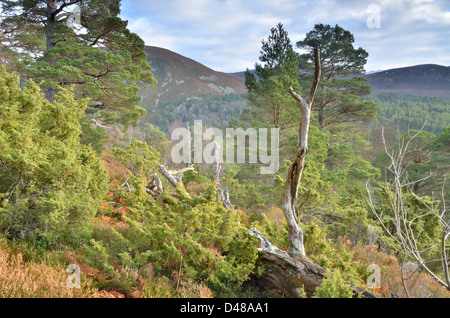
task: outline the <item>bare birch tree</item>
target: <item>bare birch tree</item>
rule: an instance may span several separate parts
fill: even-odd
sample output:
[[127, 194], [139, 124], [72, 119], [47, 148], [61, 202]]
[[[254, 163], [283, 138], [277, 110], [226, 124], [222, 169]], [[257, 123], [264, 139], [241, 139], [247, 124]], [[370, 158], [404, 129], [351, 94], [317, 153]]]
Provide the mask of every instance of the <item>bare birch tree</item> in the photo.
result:
[[[390, 165], [386, 168], [392, 175], [392, 182], [386, 182], [387, 187], [392, 190], [387, 192], [389, 211], [378, 211], [375, 206], [373, 194], [368, 180], [366, 184], [368, 195], [368, 203], [374, 215], [379, 221], [384, 231], [400, 248], [393, 247], [403, 255], [404, 259], [412, 259], [418, 264], [418, 268], [422, 268], [426, 272], [446, 289], [450, 290], [450, 279], [448, 267], [447, 244], [450, 234], [450, 220], [447, 214], [447, 209], [444, 196], [445, 179], [442, 187], [441, 194], [442, 200], [440, 206], [433, 197], [431, 204], [426, 202], [411, 190], [414, 184], [423, 181], [423, 179], [411, 181], [407, 179], [407, 165], [405, 162], [405, 157], [408, 153], [408, 148], [413, 140], [418, 136], [423, 129], [423, 126], [418, 132], [406, 139], [401, 140], [397, 149], [389, 152], [386, 146], [383, 128], [382, 135], [386, 153], [389, 158]], [[414, 227], [415, 222], [425, 217], [432, 217], [439, 221], [442, 230], [440, 241], [436, 241], [433, 245], [419, 248], [419, 244], [418, 239], [420, 235], [420, 231]], [[408, 193], [412, 195], [420, 203], [422, 212], [412, 218], [410, 209], [406, 203], [405, 198]], [[424, 253], [435, 247], [439, 247], [441, 257], [437, 259], [425, 259]], [[430, 263], [440, 262], [442, 266], [442, 274], [435, 271], [430, 268]], [[393, 226], [390, 230], [383, 221], [384, 216], [389, 216], [393, 222]], [[408, 293], [404, 285], [406, 294]]]

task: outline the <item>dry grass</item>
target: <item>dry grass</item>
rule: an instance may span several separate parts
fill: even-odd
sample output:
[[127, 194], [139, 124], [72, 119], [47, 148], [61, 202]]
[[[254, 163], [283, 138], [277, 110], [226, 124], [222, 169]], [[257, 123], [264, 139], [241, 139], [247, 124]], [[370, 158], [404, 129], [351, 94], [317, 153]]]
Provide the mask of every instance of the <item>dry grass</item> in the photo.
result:
[[190, 196], [192, 196], [192, 197], [201, 195], [210, 184], [208, 183], [201, 183], [201, 184], [194, 182], [189, 182], [185, 187]]
[[[73, 251], [53, 252], [47, 252], [43, 255], [39, 255], [24, 245], [19, 244], [9, 245], [6, 240], [0, 239], [0, 298], [122, 298], [126, 297], [137, 298], [213, 298], [214, 294], [209, 288], [200, 283], [194, 281], [176, 277], [169, 278], [165, 277], [160, 277], [154, 274], [152, 264], [146, 265], [138, 271], [127, 268], [116, 267], [117, 277], [113, 278], [120, 284], [111, 289], [101, 290], [94, 287], [94, 282], [100, 283], [106, 280], [104, 273], [81, 262], [83, 255], [75, 255]], [[66, 272], [67, 263], [77, 264], [80, 268], [82, 274], [81, 279], [81, 288], [68, 288], [68, 279], [71, 273]], [[96, 222], [96, 227], [116, 228], [121, 227], [121, 223], [110, 222], [110, 218], [101, 218], [100, 222]], [[209, 248], [214, 250], [214, 245]]]
[[214, 298], [214, 293], [207, 287], [202, 284], [196, 283], [192, 281], [188, 281], [182, 283], [178, 291], [178, 297], [181, 298]]
[[110, 185], [114, 186], [117, 185], [121, 185], [126, 179], [130, 172], [114, 155], [106, 152], [103, 152], [100, 157], [104, 165], [108, 172], [109, 180]]
[[178, 273], [171, 279], [164, 277], [157, 277], [154, 273], [152, 264], [149, 264], [142, 268], [140, 274], [141, 290], [134, 293], [143, 298], [214, 298], [214, 293], [207, 287], [190, 279], [180, 279], [178, 282]]
[[[392, 297], [392, 295], [396, 295], [401, 298], [408, 297], [403, 286], [402, 279], [402, 274], [401, 267], [396, 257], [383, 252], [378, 251], [377, 246], [373, 245], [365, 246], [359, 245], [351, 251], [354, 255], [355, 260], [360, 261], [364, 264], [377, 264], [381, 270], [381, 287], [380, 292], [382, 297]], [[404, 282], [410, 298], [450, 298], [450, 293], [438, 283], [429, 275], [423, 272], [417, 271], [410, 271], [408, 276], [406, 268], [403, 272]]]
[[69, 288], [67, 285], [67, 280], [70, 274], [66, 272], [63, 265], [57, 267], [47, 265], [43, 262], [29, 261], [27, 263], [21, 253], [13, 254], [4, 248], [0, 248], [0, 298], [83, 298], [90, 297], [97, 291], [90, 286], [90, 281], [81, 281], [81, 289], [75, 288]]

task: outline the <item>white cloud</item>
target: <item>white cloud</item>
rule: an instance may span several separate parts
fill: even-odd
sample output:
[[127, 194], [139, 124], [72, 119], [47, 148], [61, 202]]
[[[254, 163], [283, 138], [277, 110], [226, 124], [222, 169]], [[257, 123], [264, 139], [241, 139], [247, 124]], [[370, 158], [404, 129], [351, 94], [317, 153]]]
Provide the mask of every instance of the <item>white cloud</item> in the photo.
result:
[[168, 34], [164, 34], [162, 28], [153, 25], [147, 20], [143, 18], [139, 18], [136, 20], [129, 22], [129, 29], [137, 34], [145, 41], [146, 45], [155, 46], [166, 48], [170, 50], [175, 50], [179, 49], [177, 38]]
[[[354, 33], [357, 46], [361, 46], [369, 52], [370, 57], [366, 69], [371, 70], [422, 63], [424, 62], [449, 65], [450, 11], [450, 0], [331, 0], [309, 1], [285, 0], [154, 0], [124, 0], [121, 15], [129, 21], [130, 29], [140, 35], [147, 44], [166, 48], [198, 61], [216, 70], [228, 72], [241, 71], [247, 68], [252, 68], [258, 59], [262, 39], [267, 38], [271, 28], [279, 22], [283, 23], [294, 44], [303, 38], [317, 23], [338, 24]], [[367, 9], [370, 4], [378, 4], [381, 9], [381, 29], [368, 29], [366, 22], [369, 13]]]

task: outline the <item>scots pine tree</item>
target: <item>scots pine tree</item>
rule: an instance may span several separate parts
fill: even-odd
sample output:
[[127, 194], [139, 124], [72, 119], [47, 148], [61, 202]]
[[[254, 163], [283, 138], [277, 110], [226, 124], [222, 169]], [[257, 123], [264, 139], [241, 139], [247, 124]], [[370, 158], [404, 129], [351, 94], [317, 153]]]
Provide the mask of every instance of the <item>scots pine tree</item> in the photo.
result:
[[258, 121], [269, 124], [273, 127], [283, 129], [289, 126], [294, 119], [293, 113], [298, 113], [297, 106], [288, 93], [290, 86], [298, 90], [298, 86], [299, 62], [290, 40], [287, 32], [280, 22], [277, 26], [271, 29], [271, 33], [267, 40], [263, 40], [259, 59], [263, 64], [256, 63], [254, 72], [247, 70], [245, 74], [245, 84], [249, 93], [248, 97], [251, 108], [245, 116]]
[[[139, 85], [151, 84], [155, 82], [144, 51], [144, 42], [139, 36], [129, 31], [127, 27], [128, 22], [120, 18], [120, 1], [114, 0], [101, 1], [97, 0], [17, 0], [15, 1], [2, 1], [3, 16], [1, 26], [4, 43], [9, 43], [9, 50], [21, 55], [16, 58], [21, 62], [21, 73], [28, 78], [33, 78], [45, 91], [49, 100], [53, 99], [58, 87], [73, 87], [76, 98], [89, 98], [90, 102], [86, 112], [91, 119], [91, 123], [100, 126], [120, 124], [126, 127], [131, 124], [136, 124], [137, 119], [145, 114], [145, 110], [138, 106], [140, 99], [138, 95]], [[70, 23], [74, 17], [79, 17], [79, 25]], [[73, 14], [77, 9], [79, 13]]]
[[[376, 119], [377, 107], [375, 103], [360, 99], [370, 94], [371, 88], [363, 77], [344, 77], [348, 75], [361, 74], [367, 61], [368, 53], [362, 48], [357, 49], [353, 46], [354, 36], [350, 32], [337, 25], [333, 27], [322, 24], [316, 24], [313, 30], [308, 33], [303, 41], [297, 42], [297, 47], [307, 51], [300, 56], [300, 65], [302, 69], [309, 70], [313, 69], [314, 65], [313, 48], [318, 47], [320, 54], [320, 60], [322, 67], [320, 88], [317, 92], [313, 110], [318, 113], [318, 121], [321, 127], [331, 131], [338, 124], [360, 121], [372, 121]], [[302, 74], [302, 81], [306, 86], [310, 85], [310, 76], [307, 72]]]

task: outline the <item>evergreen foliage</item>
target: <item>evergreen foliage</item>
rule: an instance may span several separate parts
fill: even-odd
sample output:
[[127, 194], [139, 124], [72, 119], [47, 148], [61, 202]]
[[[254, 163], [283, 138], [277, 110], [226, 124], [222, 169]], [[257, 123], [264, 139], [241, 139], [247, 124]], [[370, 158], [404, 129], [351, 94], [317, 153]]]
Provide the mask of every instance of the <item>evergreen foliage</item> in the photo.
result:
[[50, 102], [45, 99], [39, 88], [33, 81], [29, 81], [25, 87], [19, 87], [19, 77], [7, 73], [3, 66], [0, 70], [0, 102], [2, 106], [0, 110], [0, 160], [2, 164], [0, 168], [0, 218], [1, 230], [8, 238], [25, 239], [38, 242], [37, 244], [52, 245], [62, 241], [74, 243], [84, 235], [101, 199], [107, 188], [107, 176], [106, 171], [90, 146], [81, 145], [79, 139], [81, 128], [79, 121], [83, 116], [87, 104], [86, 100], [76, 101], [72, 93], [63, 89], [55, 97], [55, 102]]
[[[319, 47], [323, 70], [309, 133], [308, 150], [296, 207], [303, 232], [307, 256], [328, 272], [313, 298], [351, 298], [356, 285], [386, 297], [408, 285], [412, 295], [449, 295], [433, 283], [430, 275], [419, 270], [406, 280], [400, 267], [411, 258], [400, 259], [401, 245], [383, 233], [382, 229], [395, 230], [392, 176], [389, 172], [389, 157], [381, 152], [371, 164], [363, 157], [371, 146], [364, 133], [358, 132], [354, 122], [373, 122], [380, 104], [379, 121], [399, 129], [414, 128], [429, 113], [425, 131], [412, 130], [398, 137], [391, 151], [398, 149], [412, 135], [417, 134], [404, 158], [404, 185], [419, 178], [402, 195], [408, 229], [415, 234], [417, 248], [425, 259], [438, 259], [444, 221], [425, 211], [432, 205], [437, 210], [444, 208], [444, 202], [434, 200], [440, 191], [448, 203], [450, 191], [442, 186], [448, 175], [450, 136], [447, 113], [448, 101], [444, 99], [404, 97], [386, 94], [370, 96], [370, 88], [361, 77], [345, 77], [350, 74], [363, 72], [368, 55], [363, 48], [353, 48], [354, 36], [342, 27], [319, 24], [296, 45], [308, 52], [297, 56], [282, 23], [271, 29], [268, 39], [262, 41], [260, 61], [254, 73], [246, 71], [249, 108], [242, 112], [246, 102], [243, 96], [232, 94], [221, 96], [207, 95], [166, 104], [149, 113], [154, 124], [141, 123], [127, 142], [113, 144], [110, 150], [102, 149], [107, 136], [103, 125], [133, 125], [146, 112], [138, 106], [138, 87], [154, 81], [145, 57], [142, 40], [127, 29], [127, 22], [119, 19], [120, 1], [74, 0], [70, 1], [2, 1], [5, 17], [1, 26], [11, 32], [0, 34], [2, 44], [10, 40], [23, 48], [4, 46], [0, 50], [0, 98], [0, 295], [84, 296], [89, 297], [120, 295], [127, 297], [211, 297], [284, 296], [278, 291], [261, 290], [257, 280], [264, 271], [257, 248], [259, 243], [248, 232], [255, 227], [279, 249], [288, 249], [288, 227], [281, 206], [286, 174], [297, 145], [299, 109], [287, 91], [290, 86], [299, 92], [310, 85], [310, 71], [313, 64], [312, 47]], [[175, 126], [201, 118], [206, 125], [219, 122], [237, 128], [280, 128], [280, 170], [273, 175], [259, 175], [259, 164], [222, 164], [219, 183], [229, 190], [232, 209], [225, 208], [219, 198], [211, 167], [195, 165], [195, 171], [185, 171], [175, 188], [159, 173], [169, 147], [166, 134]], [[71, 291], [54, 280], [61, 278], [67, 262], [81, 264], [85, 281], [79, 293]], [[75, 31], [65, 24], [67, 17], [61, 12], [74, 4], [81, 5], [82, 29]], [[375, 262], [382, 267], [382, 286], [370, 289], [366, 286], [367, 266]], [[366, 180], [371, 182], [374, 199], [370, 207], [367, 201]], [[156, 174], [164, 188], [152, 191], [149, 186]], [[425, 291], [418, 292], [411, 283], [416, 280], [424, 284]], [[443, 273], [441, 263], [428, 266], [439, 275]], [[383, 212], [380, 225], [372, 211]], [[18, 277], [25, 277], [27, 282], [16, 288]], [[50, 272], [49, 279], [42, 279], [38, 271]]]
[[425, 123], [424, 130], [435, 134], [441, 133], [443, 128], [450, 126], [450, 98], [426, 97], [408, 96], [397, 94], [380, 93], [380, 94], [371, 95], [365, 98], [374, 102], [378, 105], [379, 109], [378, 116], [378, 123], [386, 127], [392, 127], [401, 131], [405, 132], [410, 129], [419, 130]]
[[[49, 1], [36, 1], [16, 0], [18, 1], [2, 1], [3, 17], [1, 21], [2, 29], [9, 30], [4, 35], [10, 44], [6, 49], [13, 57], [8, 64], [20, 72], [26, 78], [33, 78], [45, 91], [47, 96], [51, 101], [58, 87], [73, 87], [77, 99], [89, 97], [89, 106], [86, 111], [90, 118], [96, 119], [105, 125], [122, 124], [125, 128], [131, 125], [136, 125], [139, 118], [145, 115], [145, 110], [137, 105], [140, 101], [138, 83], [149, 85], [155, 84], [144, 50], [144, 43], [141, 38], [127, 29], [128, 22], [119, 18], [120, 10], [120, 1], [77, 0], [68, 2], [55, 0]], [[71, 28], [67, 23], [76, 8], [79, 8], [80, 25]], [[87, 126], [84, 134], [93, 133]]]
[[246, 77], [245, 84], [249, 92], [248, 97], [250, 104], [250, 108], [244, 111], [244, 118], [247, 118], [265, 123], [269, 123], [272, 127], [284, 129], [294, 122], [298, 116], [293, 116], [293, 114], [299, 113], [295, 102], [288, 93], [289, 87], [293, 87], [297, 92], [299, 88], [297, 78], [299, 74], [299, 65], [297, 57], [287, 33], [282, 24], [280, 22], [277, 26], [271, 29], [271, 33], [267, 40], [262, 41], [261, 55], [259, 59], [263, 64], [255, 64], [255, 71], [251, 72], [247, 69], [245, 76]]
[[246, 101], [244, 97], [233, 93], [224, 95], [215, 95], [209, 94], [187, 99], [182, 98], [173, 102], [166, 103], [159, 105], [156, 109], [152, 109], [148, 116], [154, 118], [154, 123], [162, 132], [169, 133], [173, 127], [171, 125], [175, 123], [193, 123], [194, 120], [202, 120], [204, 126], [210, 125], [216, 127], [220, 127], [225, 126], [233, 117], [239, 117], [246, 105]]
[[[371, 87], [365, 83], [365, 79], [361, 77], [344, 78], [345, 75], [362, 73], [367, 60], [368, 54], [363, 48], [353, 48], [354, 36], [350, 32], [337, 25], [333, 27], [322, 24], [316, 24], [313, 30], [307, 33], [304, 40], [297, 42], [297, 47], [309, 51], [305, 54], [300, 55], [300, 64], [302, 68], [306, 69], [306, 73], [301, 74], [302, 87], [310, 87], [311, 77], [310, 71], [314, 65], [313, 47], [318, 47], [320, 55], [321, 68], [322, 68], [320, 88], [317, 92], [312, 110], [318, 112], [318, 120], [320, 126], [329, 130], [334, 130], [336, 125], [344, 123], [363, 121], [372, 121], [376, 119], [377, 105], [371, 101], [364, 100], [360, 98], [370, 94]], [[336, 129], [341, 130], [342, 126]]]

